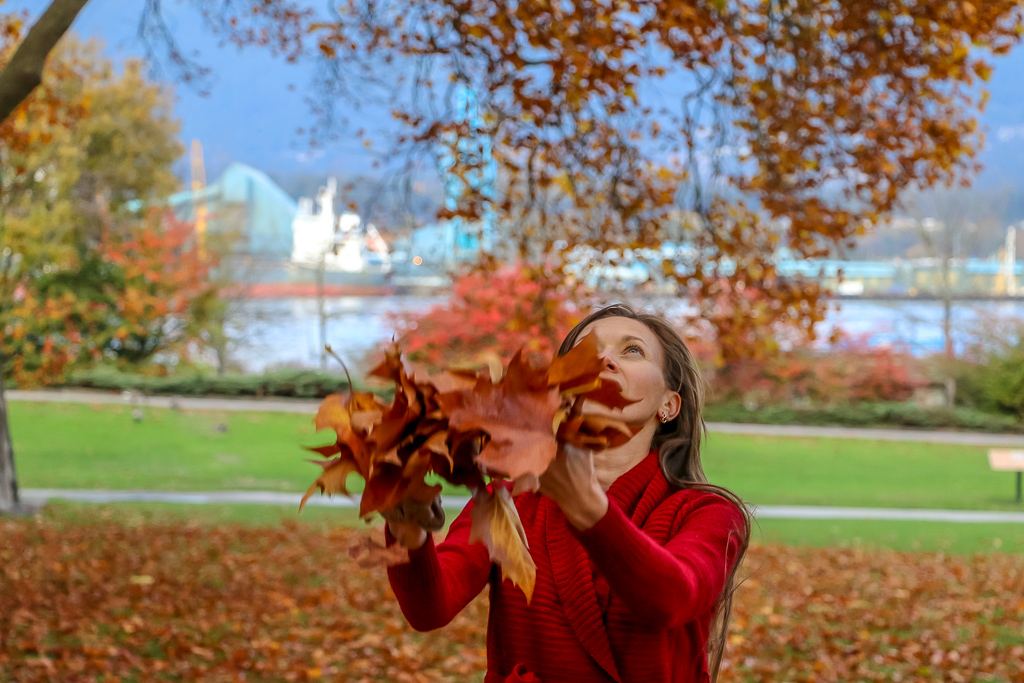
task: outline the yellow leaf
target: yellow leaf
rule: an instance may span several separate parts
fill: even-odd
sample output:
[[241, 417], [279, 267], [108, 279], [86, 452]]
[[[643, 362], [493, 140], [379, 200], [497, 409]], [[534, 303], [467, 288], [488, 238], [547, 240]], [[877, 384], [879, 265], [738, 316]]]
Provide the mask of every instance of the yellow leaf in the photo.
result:
[[536, 566], [529, 551], [526, 535], [517, 511], [508, 490], [497, 486], [493, 495], [482, 487], [474, 495], [474, 505], [469, 542], [482, 542], [488, 548], [491, 560], [501, 567], [503, 578], [510, 580], [524, 592], [527, 602], [531, 600], [536, 578]]

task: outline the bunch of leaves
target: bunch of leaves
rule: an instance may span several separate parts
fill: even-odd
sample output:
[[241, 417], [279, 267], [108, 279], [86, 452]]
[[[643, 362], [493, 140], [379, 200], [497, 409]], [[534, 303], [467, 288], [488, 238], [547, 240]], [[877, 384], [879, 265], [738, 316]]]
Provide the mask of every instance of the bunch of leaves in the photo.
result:
[[567, 285], [556, 273], [544, 265], [521, 262], [513, 265], [490, 268], [476, 268], [454, 278], [450, 298], [424, 313], [405, 314], [392, 320], [401, 343], [412, 361], [437, 369], [489, 356], [509, 359], [518, 350], [550, 356], [567, 334], [586, 312], [584, 294], [580, 287]]
[[536, 570], [529, 553], [523, 529], [507, 489], [502, 484], [486, 488], [486, 475], [513, 481], [516, 488], [536, 490], [538, 480], [556, 456], [560, 443], [597, 450], [626, 443], [639, 428], [617, 419], [583, 414], [583, 402], [590, 401], [618, 409], [635, 402], [622, 396], [619, 384], [599, 376], [605, 367], [593, 338], [588, 335], [567, 354], [539, 364], [520, 351], [504, 367], [499, 364], [482, 370], [452, 370], [433, 375], [404, 362], [397, 344], [370, 374], [394, 382], [394, 400], [388, 406], [375, 394], [351, 390], [347, 397], [337, 394], [325, 398], [314, 421], [316, 429], [333, 429], [337, 438], [331, 445], [310, 449], [328, 459], [319, 462], [324, 470], [302, 498], [300, 509], [318, 488], [322, 493], [347, 493], [345, 482], [353, 471], [366, 481], [360, 504], [360, 515], [389, 511], [406, 500], [429, 505], [440, 492], [442, 486], [425, 482], [430, 474], [472, 489], [477, 507], [471, 536], [484, 542], [505, 574], [531, 598]]
[[[360, 539], [377, 537], [382, 531], [313, 524], [256, 527], [169, 522], [164, 511], [147, 518], [106, 508], [85, 508], [69, 524], [46, 516], [0, 523], [0, 679], [31, 683], [109, 680], [295, 681], [343, 679], [357, 683], [386, 680], [404, 683], [444, 683], [480, 679], [486, 670], [487, 596], [482, 594], [447, 626], [429, 633], [417, 633], [407, 624], [380, 568], [363, 568], [345, 552]], [[847, 681], [1020, 680], [1024, 675], [1024, 647], [1020, 629], [1024, 614], [1024, 557], [1003, 552], [962, 557], [936, 552], [907, 553], [856, 547], [800, 548], [754, 543], [747, 553], [736, 592], [721, 677], [723, 683], [754, 680]]]

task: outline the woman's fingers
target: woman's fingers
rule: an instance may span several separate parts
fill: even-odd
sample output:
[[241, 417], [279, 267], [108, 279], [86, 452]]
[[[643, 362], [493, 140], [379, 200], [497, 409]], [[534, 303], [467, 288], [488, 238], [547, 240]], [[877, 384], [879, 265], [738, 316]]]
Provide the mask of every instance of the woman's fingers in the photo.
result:
[[382, 515], [392, 528], [410, 526], [416, 526], [428, 531], [437, 531], [444, 527], [445, 519], [445, 514], [441, 504], [441, 499], [439, 495], [429, 504], [411, 500], [405, 500], [389, 510], [382, 511]]
[[413, 503], [411, 510], [407, 510], [407, 515], [410, 520], [416, 523], [425, 530], [435, 532], [443, 528], [445, 521], [445, 514], [438, 496], [431, 504], [426, 505], [412, 501], [407, 501], [407, 503]]

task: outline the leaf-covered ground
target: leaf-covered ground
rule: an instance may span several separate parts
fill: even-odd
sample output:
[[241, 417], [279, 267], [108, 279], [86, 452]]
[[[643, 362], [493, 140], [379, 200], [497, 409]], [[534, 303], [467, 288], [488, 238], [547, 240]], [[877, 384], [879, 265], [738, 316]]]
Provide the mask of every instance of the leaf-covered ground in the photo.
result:
[[[0, 681], [36, 682], [199, 680], [208, 681], [450, 681], [481, 680], [485, 661], [486, 596], [480, 597], [445, 630], [419, 635], [406, 626], [391, 595], [383, 570], [358, 568], [347, 551], [360, 536], [381, 531], [344, 528], [331, 531], [291, 523], [273, 528], [187, 524], [60, 523], [43, 519], [0, 521]], [[757, 546], [748, 552], [744, 573], [749, 577], [738, 590], [724, 681], [1024, 680], [1024, 557], [1017, 555], [946, 556], [941, 554]]]

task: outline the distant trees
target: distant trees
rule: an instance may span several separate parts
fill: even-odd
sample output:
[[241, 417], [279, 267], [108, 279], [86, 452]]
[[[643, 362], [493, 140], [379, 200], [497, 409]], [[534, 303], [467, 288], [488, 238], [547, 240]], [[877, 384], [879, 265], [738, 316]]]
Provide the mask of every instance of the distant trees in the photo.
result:
[[[170, 168], [182, 151], [168, 89], [146, 80], [140, 60], [128, 60], [119, 71], [101, 54], [97, 44], [82, 43], [69, 36], [51, 53], [38, 86], [0, 126], [0, 375], [26, 385], [51, 383], [75, 368], [101, 359], [139, 364], [164, 351], [187, 355], [213, 322], [209, 314], [218, 294], [208, 275], [215, 261], [199, 257], [191, 227], [152, 203], [177, 189], [179, 182]], [[16, 481], [4, 402], [0, 396], [0, 510], [11, 509], [16, 499]], [[7, 16], [6, 45], [0, 47], [0, 60], [9, 58], [19, 38], [19, 23]]]
[[9, 148], [0, 165], [3, 176], [3, 243], [8, 265], [0, 275], [0, 325], [6, 332], [0, 347], [9, 361], [7, 369], [20, 384], [44, 384], [60, 378], [77, 364], [88, 364], [101, 357], [138, 364], [165, 350], [181, 349], [197, 337], [214, 291], [208, 281], [211, 262], [200, 259], [191, 229], [151, 203], [177, 189], [179, 182], [170, 168], [182, 151], [167, 89], [146, 81], [140, 61], [129, 60], [119, 74], [94, 44], [82, 44], [71, 38], [56, 51], [46, 75], [54, 90], [83, 111], [72, 126], [51, 125], [46, 119], [33, 117], [14, 122], [30, 141], [18, 150]]

